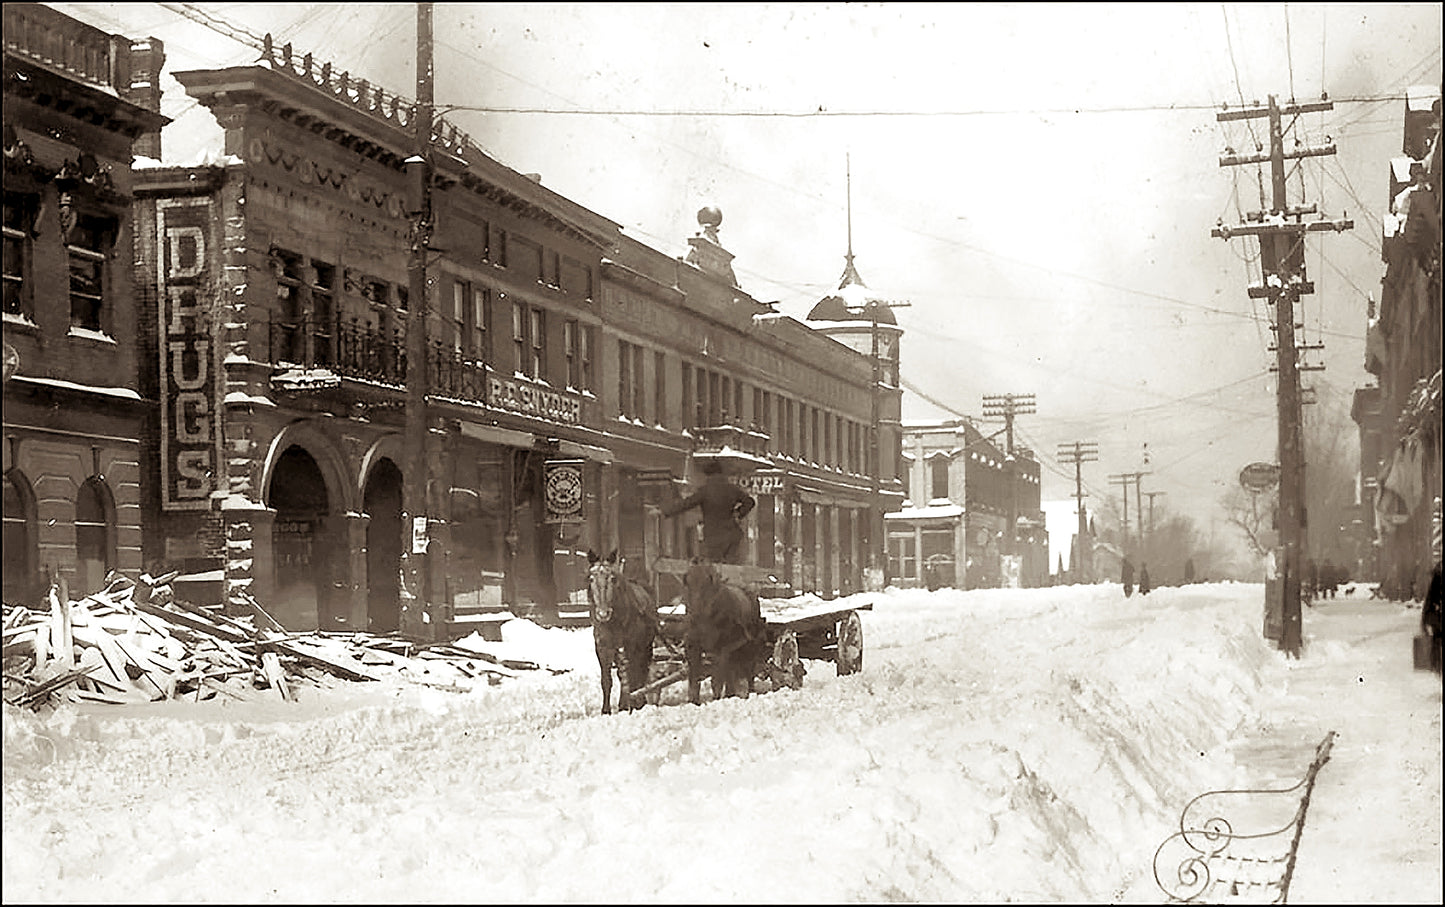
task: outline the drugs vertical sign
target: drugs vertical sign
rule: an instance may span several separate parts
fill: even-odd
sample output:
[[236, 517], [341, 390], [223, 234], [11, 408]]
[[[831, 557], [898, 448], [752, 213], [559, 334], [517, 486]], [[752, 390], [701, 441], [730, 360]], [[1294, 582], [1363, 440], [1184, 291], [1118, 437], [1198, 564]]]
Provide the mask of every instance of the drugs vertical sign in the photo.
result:
[[161, 495], [163, 509], [175, 511], [208, 509], [220, 472], [219, 385], [213, 335], [210, 225], [211, 201], [204, 198], [167, 200], [157, 202], [157, 261]]

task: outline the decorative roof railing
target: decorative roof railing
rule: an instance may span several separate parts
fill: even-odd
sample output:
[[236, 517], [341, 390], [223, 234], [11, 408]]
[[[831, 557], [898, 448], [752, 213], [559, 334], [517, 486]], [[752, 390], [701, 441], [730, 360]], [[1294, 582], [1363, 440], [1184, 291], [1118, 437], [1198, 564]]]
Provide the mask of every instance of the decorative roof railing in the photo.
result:
[[[271, 34], [264, 35], [261, 62], [274, 71], [281, 72], [307, 83], [312, 87], [382, 122], [401, 130], [414, 130], [418, 109], [417, 102], [391, 92], [364, 79], [353, 79], [347, 71], [335, 73], [330, 62], [323, 63], [314, 59], [312, 53], [297, 56], [289, 42], [277, 48]], [[463, 151], [476, 148], [469, 136], [439, 116], [433, 116], [432, 143], [436, 149], [460, 157]]]
[[3, 7], [3, 41], [5, 50], [30, 58], [84, 82], [111, 90], [127, 87], [129, 79], [129, 39], [107, 33], [38, 3], [5, 3]]

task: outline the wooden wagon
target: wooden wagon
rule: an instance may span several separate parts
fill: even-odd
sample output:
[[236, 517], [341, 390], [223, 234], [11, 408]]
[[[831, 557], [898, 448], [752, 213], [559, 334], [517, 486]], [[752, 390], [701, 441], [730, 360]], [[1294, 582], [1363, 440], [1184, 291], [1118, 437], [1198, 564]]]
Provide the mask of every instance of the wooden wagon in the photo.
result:
[[[872, 610], [872, 602], [850, 603], [845, 607], [813, 598], [798, 599], [768, 596], [779, 587], [770, 569], [746, 565], [713, 564], [724, 581], [743, 587], [758, 596], [766, 631], [767, 659], [758, 666], [753, 689], [761, 691], [783, 687], [800, 688], [805, 672], [803, 658], [833, 662], [839, 676], [857, 673], [863, 666], [863, 636], [859, 611]], [[652, 696], [669, 685], [688, 679], [683, 644], [686, 626], [686, 597], [672, 591], [681, 587], [681, 576], [687, 572], [689, 561], [678, 559], [659, 559], [654, 565], [654, 587], [662, 633], [655, 646], [649, 683], [632, 694], [636, 696]]]

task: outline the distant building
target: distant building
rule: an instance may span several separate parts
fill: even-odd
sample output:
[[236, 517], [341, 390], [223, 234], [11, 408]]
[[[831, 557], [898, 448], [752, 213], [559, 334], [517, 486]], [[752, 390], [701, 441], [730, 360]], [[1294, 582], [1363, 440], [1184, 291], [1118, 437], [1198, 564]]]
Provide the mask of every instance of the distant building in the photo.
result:
[[[904, 500], [901, 509], [887, 514], [890, 577], [899, 586], [940, 585], [966, 589], [1007, 586], [1038, 587], [1046, 584], [1049, 573], [1049, 543], [1041, 501], [1040, 465], [1030, 450], [1017, 447], [1012, 456], [980, 431], [971, 419], [906, 423], [903, 428]], [[1011, 506], [1017, 517], [1017, 542], [1010, 538], [1008, 521]]]
[[1361, 432], [1361, 501], [1372, 505], [1375, 578], [1383, 583], [1386, 594], [1396, 598], [1423, 597], [1432, 565], [1441, 559], [1442, 288], [1441, 283], [1441, 92], [1436, 86], [1407, 90], [1401, 156], [1390, 162], [1390, 205], [1384, 220], [1382, 257], [1386, 267], [1378, 313], [1372, 312], [1367, 328], [1365, 368], [1379, 379], [1377, 385], [1357, 390], [1352, 414]]
[[138, 389], [137, 334], [142, 329], [132, 280], [132, 150], [151, 151], [166, 120], [159, 113], [158, 79], [164, 56], [161, 42], [108, 34], [37, 3], [5, 3], [3, 9], [4, 53], [4, 499], [4, 601], [38, 601], [48, 579], [64, 580], [74, 597], [99, 590], [112, 569], [134, 578], [143, 568], [140, 435], [152, 402]]
[[[1072, 498], [1058, 501], [1046, 501], [1042, 503], [1047, 529], [1050, 575], [1054, 583], [1065, 584], [1089, 582], [1090, 578], [1080, 574], [1081, 560], [1078, 556], [1079, 537], [1078, 502]], [[1092, 522], [1093, 514], [1085, 504], [1085, 516], [1086, 526]], [[1090, 544], [1090, 538], [1086, 533], [1085, 543]]]

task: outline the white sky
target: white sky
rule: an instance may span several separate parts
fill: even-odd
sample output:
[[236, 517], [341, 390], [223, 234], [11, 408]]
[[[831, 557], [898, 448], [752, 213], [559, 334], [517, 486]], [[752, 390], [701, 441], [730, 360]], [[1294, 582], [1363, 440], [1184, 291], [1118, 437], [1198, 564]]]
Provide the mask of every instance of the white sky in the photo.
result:
[[[43, 715], [4, 706], [3, 886], [6, 903], [840, 903], [893, 901], [1164, 904], [1151, 863], [1191, 797], [1220, 787], [1286, 788], [1300, 781], [1326, 733], [1339, 734], [1312, 790], [1288, 901], [1292, 904], [1439, 904], [1442, 887], [1441, 683], [1436, 674], [1411, 670], [1410, 645], [1420, 605], [1368, 600], [1365, 590], [1305, 609], [1303, 658], [1293, 661], [1260, 640], [1261, 585], [1224, 583], [1162, 588], [1126, 599], [1117, 583], [1029, 590], [894, 590], [835, 601], [835, 607], [873, 603], [863, 612], [864, 670], [839, 678], [830, 663], [811, 661], [802, 687], [691, 707], [677, 685], [637, 714], [602, 716], [590, 630], [543, 630], [521, 619], [503, 625], [506, 655], [571, 669], [559, 675], [538, 671], [463, 693], [442, 692], [390, 675], [377, 682], [298, 687], [297, 703], [229, 701], [67, 706]], [[1237, 833], [1250, 833], [1300, 802], [1285, 796], [1265, 814], [1226, 809]], [[457, 680], [436, 662], [429, 682]], [[1238, 903], [1269, 902], [1250, 889]], [[1288, 838], [1264, 855], [1282, 857]]]
[[[1380, 217], [1386, 209], [1388, 159], [1400, 153], [1404, 100], [1352, 101], [1348, 98], [1399, 98], [1408, 85], [1441, 83], [1442, 4], [439, 4], [435, 8], [437, 104], [550, 111], [554, 114], [457, 110], [448, 116], [499, 160], [623, 225], [628, 234], [679, 255], [704, 204], [724, 211], [721, 235], [744, 289], [800, 318], [838, 280], [846, 246], [845, 155], [851, 156], [854, 252], [864, 280], [901, 307], [905, 419], [981, 414], [983, 394], [1034, 393], [1038, 412], [1017, 420], [1018, 433], [1044, 460], [1044, 498], [1065, 499], [1073, 493], [1073, 471], [1054, 458], [1060, 443], [1097, 440], [1101, 459], [1084, 470], [1093, 508], [1120, 494], [1107, 476], [1147, 469], [1143, 490], [1164, 492], [1159, 508], [1189, 512], [1206, 532], [1221, 494], [1251, 460], [1275, 460], [1276, 424], [1267, 306], [1244, 293], [1258, 274], [1254, 239], [1211, 239], [1210, 228], [1260, 206], [1256, 169], [1217, 165], [1223, 147], [1250, 148], [1248, 126], [1216, 123], [1217, 105], [1277, 97], [1316, 100], [1323, 89], [1339, 102], [1332, 113], [1303, 116], [1297, 136], [1310, 145], [1334, 138], [1339, 155], [1307, 159], [1290, 180], [1290, 202], [1315, 201], [1326, 216], [1354, 219], [1352, 232], [1310, 236], [1306, 268], [1318, 291], [1303, 304], [1304, 342], [1326, 344], [1305, 359], [1327, 370], [1303, 374], [1321, 401], [1306, 416], [1347, 418], [1351, 392], [1369, 379], [1362, 367], [1366, 296], [1380, 294]], [[415, 95], [413, 4], [199, 4], [205, 9], [408, 96]], [[54, 4], [107, 29], [164, 39], [171, 71], [250, 62], [255, 53], [157, 4]], [[191, 131], [201, 117], [169, 78], [165, 112]], [[798, 113], [820, 109], [862, 116], [657, 116], [657, 112]], [[186, 150], [180, 126], [167, 132], [168, 155]]]

